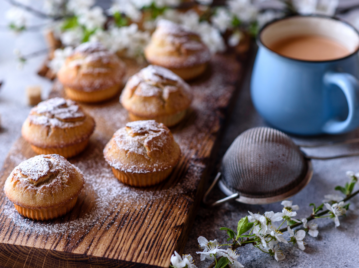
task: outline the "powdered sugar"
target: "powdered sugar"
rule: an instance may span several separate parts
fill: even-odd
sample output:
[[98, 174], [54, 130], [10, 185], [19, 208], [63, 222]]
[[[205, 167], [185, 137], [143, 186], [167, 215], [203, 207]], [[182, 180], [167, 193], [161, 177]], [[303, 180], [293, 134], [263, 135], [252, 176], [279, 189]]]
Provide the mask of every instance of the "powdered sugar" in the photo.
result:
[[32, 158], [31, 158], [26, 161], [22, 162], [17, 168], [22, 176], [26, 177], [31, 183], [36, 184], [42, 178], [48, 174], [51, 168], [52, 164], [50, 160], [50, 159], [42, 157], [43, 156], [37, 156]]
[[160, 62], [160, 65], [170, 68], [179, 68], [199, 65], [210, 61], [211, 56], [209, 50], [206, 45], [202, 42], [200, 37], [196, 33], [189, 31], [183, 27], [167, 20], [161, 20], [158, 24], [156, 30], [153, 34], [149, 47], [158, 52], [152, 56], [150, 52], [147, 56], [151, 62]]
[[[148, 228], [148, 224], [156, 222], [167, 223], [160, 226], [167, 233], [172, 233], [174, 227], [188, 219], [188, 211], [192, 210], [200, 179], [204, 172], [214, 140], [220, 127], [220, 111], [227, 103], [234, 90], [227, 87], [233, 81], [230, 70], [236, 69], [226, 58], [218, 57], [211, 67], [213, 73], [210, 78], [195, 81], [192, 85], [194, 97], [192, 108], [187, 118], [178, 126], [171, 129], [175, 140], [179, 145], [183, 153], [180, 163], [166, 181], [155, 187], [145, 188], [129, 187], [119, 182], [114, 176], [110, 167], [103, 158], [103, 150], [115, 131], [125, 126], [128, 121], [127, 112], [116, 100], [96, 105], [84, 105], [84, 109], [96, 119], [98, 126], [86, 150], [79, 156], [69, 161], [83, 171], [85, 184], [78, 201], [73, 211], [63, 217], [53, 221], [41, 222], [29, 220], [19, 215], [10, 201], [5, 198], [1, 209], [4, 219], [8, 219], [10, 226], [22, 231], [20, 237], [33, 237], [35, 233], [38, 244], [54, 237], [60, 240], [62, 244], [70, 244], [69, 252], [75, 249], [80, 253], [90, 254], [97, 248], [104, 244], [118, 243], [121, 248], [125, 240], [131, 239], [134, 243], [138, 243], [134, 238], [138, 233], [133, 231], [134, 226], [139, 225], [151, 234], [157, 230]], [[21, 148], [25, 143], [16, 143], [9, 158], [11, 165], [15, 166], [32, 155], [25, 154]], [[110, 242], [105, 239], [95, 243], [103, 233], [112, 233], [115, 242]], [[17, 243], [25, 245], [31, 245], [25, 239]], [[135, 131], [141, 132], [141, 128], [135, 127]], [[91, 247], [89, 251], [83, 244]], [[91, 232], [96, 234], [87, 236]], [[180, 217], [173, 219], [176, 215]]]
[[54, 126], [58, 127], [63, 128], [71, 127], [79, 125], [85, 120], [85, 115], [80, 106], [79, 106], [74, 102], [70, 100], [66, 100], [62, 98], [54, 98], [46, 101], [42, 102], [37, 106], [31, 110], [29, 117], [30, 123], [39, 125], [48, 126]]

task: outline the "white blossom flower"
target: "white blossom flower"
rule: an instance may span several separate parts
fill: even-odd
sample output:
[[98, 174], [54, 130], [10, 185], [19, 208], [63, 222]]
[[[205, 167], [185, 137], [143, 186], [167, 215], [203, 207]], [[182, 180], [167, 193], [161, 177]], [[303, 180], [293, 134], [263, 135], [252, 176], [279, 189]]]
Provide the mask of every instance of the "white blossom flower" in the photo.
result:
[[318, 228], [318, 224], [311, 222], [308, 223], [307, 219], [305, 218], [303, 218], [302, 221], [303, 223], [303, 227], [306, 229], [308, 229], [308, 234], [313, 237], [317, 237], [319, 233]]
[[208, 241], [205, 237], [201, 236], [199, 238], [198, 236], [198, 241], [200, 248], [201, 248], [205, 251], [209, 251], [215, 248], [218, 248], [219, 246], [218, 242], [216, 241], [218, 240], [214, 240]]
[[346, 213], [346, 209], [343, 206], [345, 205], [343, 201], [342, 202], [331, 205], [327, 203], [325, 203], [326, 208], [332, 213], [332, 217], [335, 223], [336, 228], [337, 227], [340, 226], [339, 218], [338, 217], [343, 215]]
[[76, 46], [80, 44], [83, 38], [84, 34], [83, 30], [79, 27], [75, 27], [77, 28], [70, 29], [60, 34], [60, 39], [62, 43], [66, 46]]
[[258, 13], [258, 8], [254, 5], [252, 4], [251, 0], [229, 0], [228, 3], [229, 10], [241, 21], [245, 23], [255, 21]]
[[139, 58], [143, 53], [144, 48], [148, 43], [150, 39], [150, 33], [146, 32], [139, 31], [137, 24], [132, 24], [129, 26], [118, 28], [114, 27], [109, 30], [111, 41], [111, 45], [109, 49], [110, 51], [115, 52], [120, 51], [125, 53], [125, 56], [132, 58], [136, 57]]
[[140, 10], [135, 4], [134, 2], [127, 0], [116, 0], [112, 7], [109, 10], [110, 14], [113, 14], [117, 12], [124, 14], [130, 18], [134, 21], [137, 22], [142, 18], [142, 14]]
[[87, 10], [95, 4], [95, 0], [70, 0], [69, 2], [68, 0], [67, 7], [68, 9], [76, 14], [78, 14]]
[[229, 262], [229, 266], [233, 268], [241, 268], [245, 267], [239, 262], [238, 262], [237, 258], [239, 257], [231, 248], [227, 248], [227, 250], [223, 252], [220, 252], [219, 256], [222, 256], [228, 258]]
[[55, 73], [57, 73], [61, 68], [65, 62], [67, 57], [71, 55], [73, 51], [73, 48], [71, 47], [66, 47], [63, 49], [56, 49], [54, 52], [54, 56], [52, 60], [48, 63], [49, 68]]
[[101, 29], [97, 29], [95, 33], [90, 36], [89, 41], [90, 42], [96, 42], [100, 43], [109, 50], [114, 53], [118, 50], [112, 45], [114, 44], [109, 31], [105, 31]]
[[220, 30], [220, 32], [225, 32], [227, 28], [231, 27], [232, 19], [227, 9], [223, 8], [218, 8], [215, 14], [211, 19], [214, 26]]
[[282, 13], [270, 11], [268, 11], [258, 14], [257, 18], [257, 22], [260, 29], [261, 28], [266, 24], [276, 19], [283, 17], [284, 14]]
[[315, 14], [330, 15], [334, 15], [334, 14], [339, 2], [338, 0], [293, 0], [293, 4], [299, 14]]
[[270, 235], [271, 236], [277, 240], [275, 241], [281, 242], [286, 244], [288, 243], [286, 239], [284, 238], [282, 233], [277, 230], [275, 226], [271, 225], [270, 226], [269, 225], [266, 233]]
[[316, 10], [316, 14], [319, 14], [331, 16], [335, 14], [336, 8], [338, 7], [339, 1], [340, 0], [318, 0]]
[[14, 26], [19, 29], [26, 26], [27, 16], [27, 12], [20, 8], [16, 7], [12, 7], [6, 11], [6, 17], [10, 24]]
[[343, 198], [341, 195], [337, 194], [328, 194], [330, 195], [326, 195], [324, 196], [325, 200], [324, 198], [323, 203], [326, 203], [334, 201], [334, 202], [338, 202], [344, 199]]
[[59, 15], [64, 13], [65, 11], [65, 3], [68, 1], [64, 0], [45, 0], [43, 4], [44, 10], [48, 13], [52, 15]]
[[346, 174], [346, 176], [350, 178], [351, 180], [352, 176], [354, 176], [355, 175], [353, 171], [347, 171]]
[[287, 228], [288, 232], [289, 233], [292, 240], [291, 241], [297, 244], [299, 248], [300, 249], [304, 251], [305, 249], [304, 243], [303, 240], [305, 238], [306, 234], [304, 230], [298, 230], [294, 235], [294, 231], [288, 226]]
[[242, 39], [243, 34], [239, 31], [236, 31], [229, 37], [228, 42], [229, 46], [233, 47], [238, 45], [239, 44], [241, 39]]
[[93, 30], [97, 28], [103, 28], [103, 26], [106, 20], [106, 17], [104, 16], [102, 8], [96, 6], [91, 9], [87, 10], [83, 10], [79, 15], [78, 20], [80, 24], [84, 26], [89, 30]]
[[226, 50], [225, 49], [225, 45], [222, 37], [219, 31], [208, 23], [209, 22], [201, 22], [198, 27], [197, 32], [200, 36], [202, 40], [207, 46], [212, 54]]
[[272, 250], [274, 253], [274, 257], [277, 262], [282, 261], [285, 259], [285, 256], [281, 250], [280, 251], [279, 245], [275, 245]]
[[269, 223], [281, 221], [283, 220], [283, 213], [277, 212], [278, 213], [274, 213], [273, 211], [269, 212], [265, 212], [265, 214], [264, 215]]
[[292, 211], [293, 210], [299, 210], [299, 206], [297, 205], [292, 205], [292, 201], [285, 200], [281, 202], [281, 205], [283, 205], [285, 209], [286, 207], [287, 209]]
[[[265, 234], [267, 230], [267, 221], [266, 217], [260, 214], [253, 214], [252, 212], [248, 211], [249, 214], [248, 219], [249, 222], [255, 222], [256, 226], [255, 227], [255, 232], [263, 234]], [[260, 224], [260, 228], [259, 226]]]
[[175, 251], [173, 255], [171, 257], [171, 262], [174, 268], [196, 268], [196, 266], [194, 263], [192, 256], [188, 254], [182, 256], [182, 257]]
[[206, 259], [213, 260], [215, 255], [219, 253], [226, 251], [224, 250], [219, 248], [219, 245], [217, 241], [218, 240], [214, 240], [208, 241], [205, 237], [201, 236], [197, 238], [199, 239], [198, 240], [199, 245], [203, 250], [203, 252], [197, 252], [195, 253], [200, 254], [200, 257], [201, 261], [202, 261]]

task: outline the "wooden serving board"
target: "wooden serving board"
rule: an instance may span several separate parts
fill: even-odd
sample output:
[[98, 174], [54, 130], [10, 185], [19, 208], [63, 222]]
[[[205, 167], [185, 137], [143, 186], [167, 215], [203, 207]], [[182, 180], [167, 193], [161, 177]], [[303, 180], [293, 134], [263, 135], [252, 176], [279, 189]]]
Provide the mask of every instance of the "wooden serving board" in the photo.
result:
[[[46, 222], [31, 221], [19, 215], [1, 190], [0, 193], [0, 267], [169, 267], [170, 257], [175, 250], [182, 251], [203, 194], [206, 177], [206, 171], [210, 165], [215, 145], [224, 122], [226, 108], [228, 107], [242, 73], [241, 64], [233, 54], [215, 56], [205, 74], [191, 83], [194, 97], [190, 112], [184, 121], [171, 130], [182, 151], [182, 156], [180, 162], [170, 177], [164, 182], [154, 187], [146, 188], [129, 187], [119, 182], [113, 175], [110, 168], [103, 158], [103, 148], [116, 130], [125, 125], [128, 120], [127, 112], [123, 109], [117, 98], [107, 102], [95, 105], [82, 105], [95, 118], [97, 127], [85, 152], [69, 160], [83, 171], [85, 179], [85, 186], [74, 209], [62, 218]], [[0, 173], [0, 188], [3, 188], [5, 180], [15, 166], [34, 155], [29, 145], [21, 137], [13, 146]], [[63, 92], [62, 87], [57, 84], [50, 96], [61, 96]], [[129, 68], [129, 74], [133, 74], [139, 67]]]

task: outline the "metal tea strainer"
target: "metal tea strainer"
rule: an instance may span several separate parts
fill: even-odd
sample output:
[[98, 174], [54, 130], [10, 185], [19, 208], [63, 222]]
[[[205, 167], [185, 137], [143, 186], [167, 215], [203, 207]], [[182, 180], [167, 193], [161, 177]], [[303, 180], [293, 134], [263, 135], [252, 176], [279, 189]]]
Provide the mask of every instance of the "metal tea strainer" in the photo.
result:
[[[236, 138], [223, 157], [221, 169], [214, 181], [204, 196], [203, 202], [208, 205], [214, 206], [234, 199], [239, 202], [250, 204], [267, 204], [283, 200], [297, 193], [305, 187], [311, 179], [313, 174], [311, 160], [312, 159], [326, 160], [338, 158], [359, 155], [359, 153], [328, 157], [317, 157], [305, 155], [300, 149], [300, 147], [317, 147], [335, 145], [337, 144], [328, 144], [316, 146], [298, 146], [292, 141], [290, 137], [280, 131], [266, 127], [259, 127], [250, 129], [244, 132]], [[210, 204], [206, 201], [207, 197], [218, 181], [220, 189], [229, 197], [222, 199]], [[359, 140], [350, 140], [342, 143], [349, 143], [356, 142]]]

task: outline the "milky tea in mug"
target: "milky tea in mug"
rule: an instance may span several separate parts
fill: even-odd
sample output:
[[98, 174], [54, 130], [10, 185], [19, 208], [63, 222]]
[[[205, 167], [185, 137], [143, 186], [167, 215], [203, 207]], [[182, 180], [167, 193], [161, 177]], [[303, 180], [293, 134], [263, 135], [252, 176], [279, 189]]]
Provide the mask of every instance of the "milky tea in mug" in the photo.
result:
[[344, 57], [350, 54], [349, 49], [342, 45], [338, 42], [329, 38], [317, 35], [302, 35], [283, 39], [270, 45], [269, 48], [275, 52], [283, 56], [295, 59], [303, 60], [320, 61], [332, 60]]
[[359, 48], [359, 34], [353, 27], [346, 23], [332, 18], [320, 16], [295, 16], [275, 21], [267, 25], [259, 32], [258, 39], [259, 49], [257, 54], [251, 81], [251, 95], [254, 106], [269, 125], [289, 133], [301, 135], [316, 135], [326, 133], [331, 134], [344, 133], [359, 127], [359, 58], [358, 54]]

